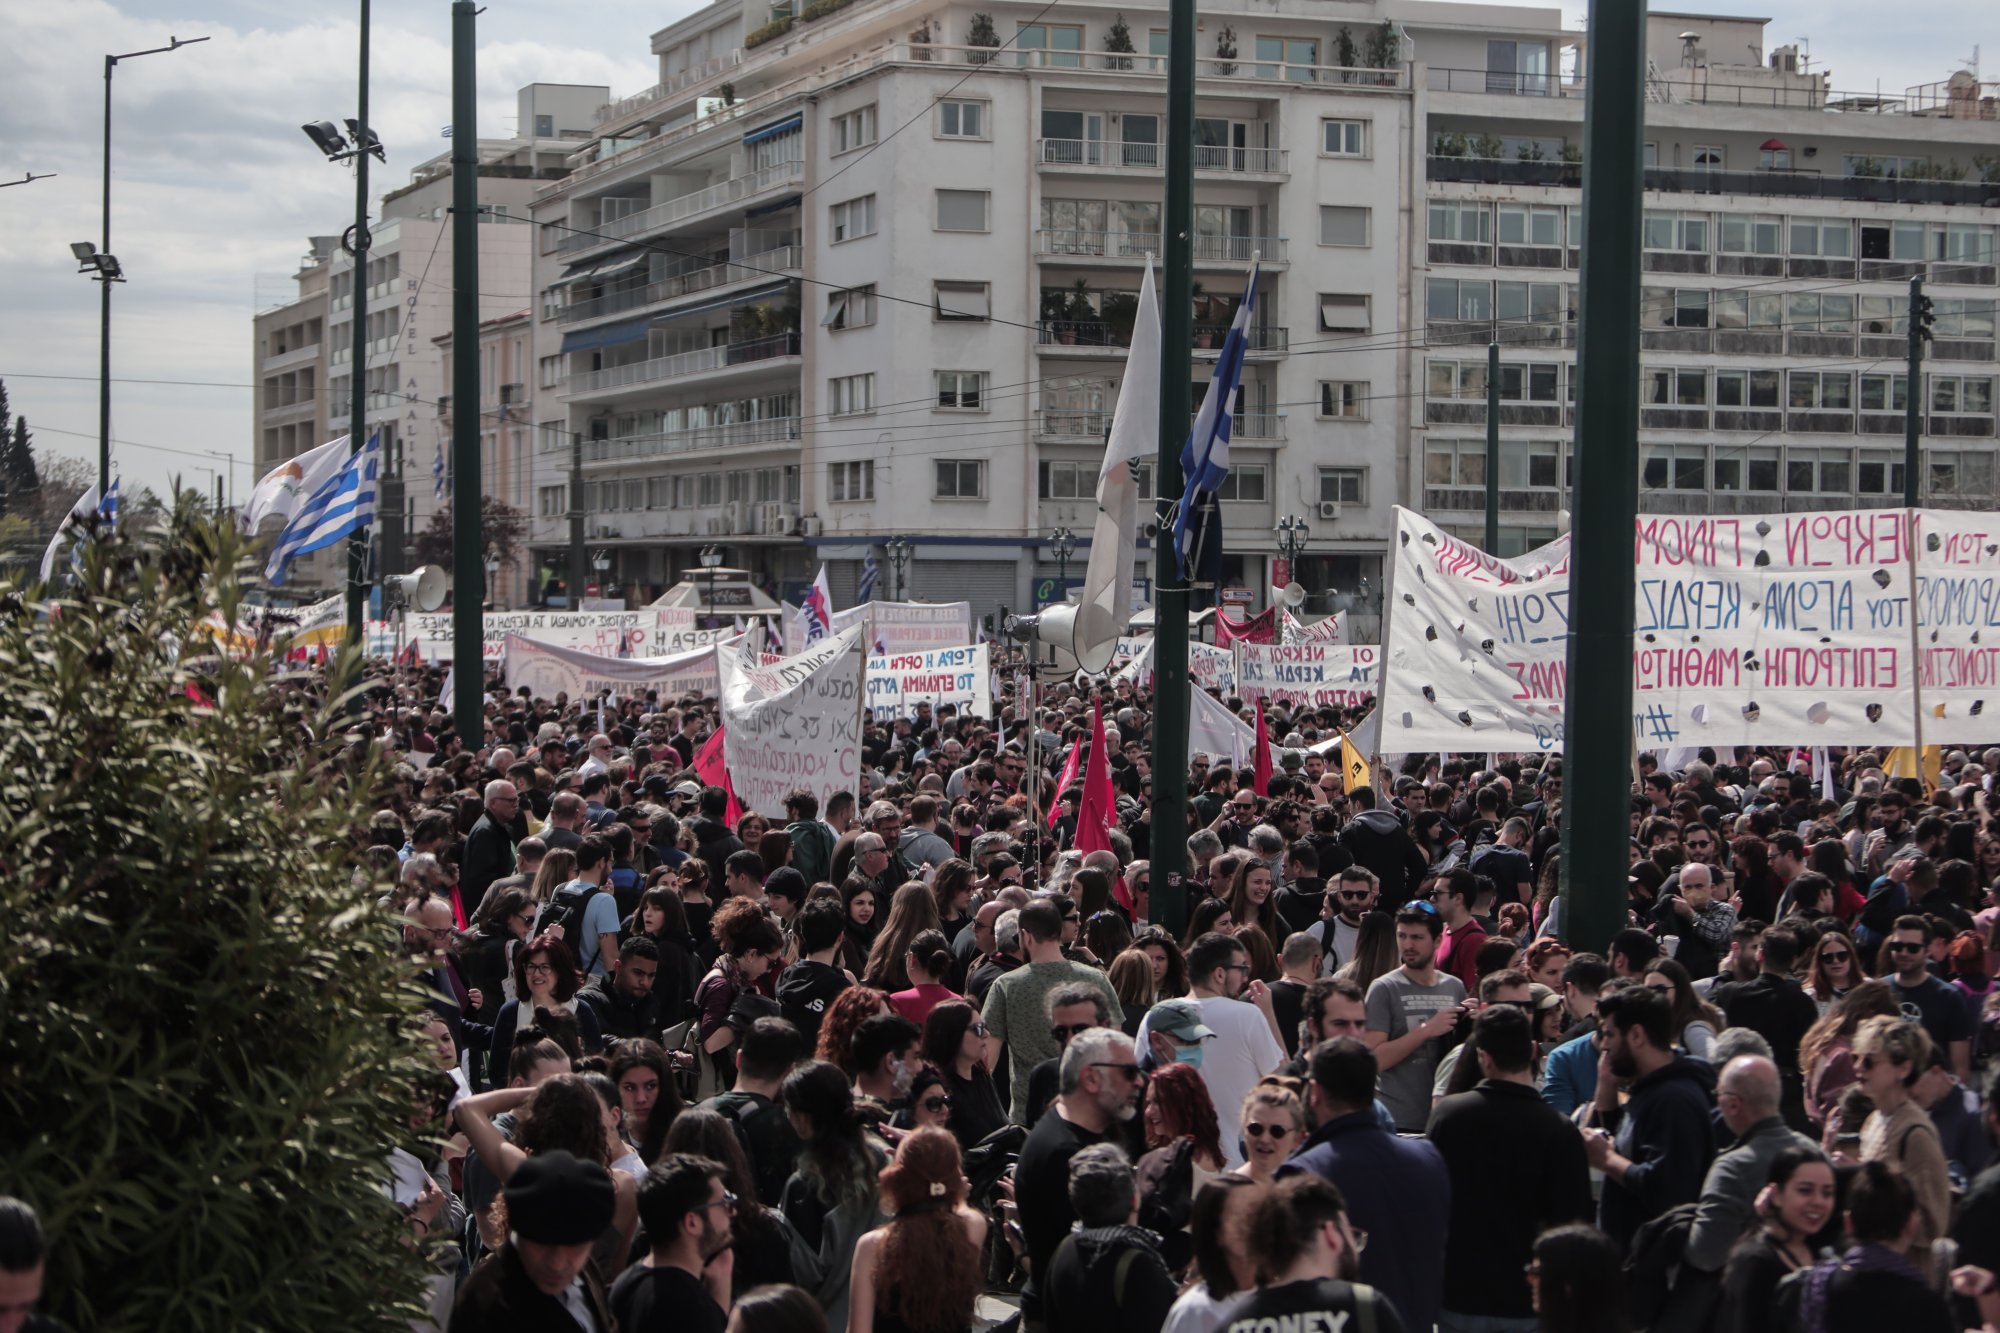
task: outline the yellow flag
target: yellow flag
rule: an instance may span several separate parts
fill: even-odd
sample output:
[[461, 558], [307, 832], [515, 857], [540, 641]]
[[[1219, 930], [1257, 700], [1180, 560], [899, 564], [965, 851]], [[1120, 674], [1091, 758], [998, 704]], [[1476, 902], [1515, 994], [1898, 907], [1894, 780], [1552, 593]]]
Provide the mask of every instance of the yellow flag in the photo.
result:
[[1335, 727], [1336, 732], [1340, 737], [1340, 760], [1344, 791], [1352, 792], [1356, 787], [1372, 784], [1372, 767], [1368, 758], [1342, 729]]
[[1891, 778], [1918, 777], [1928, 791], [1937, 789], [1941, 781], [1942, 746], [1925, 746], [1921, 754], [1921, 763], [1914, 747], [1896, 747], [1888, 751], [1883, 766], [1885, 774]]

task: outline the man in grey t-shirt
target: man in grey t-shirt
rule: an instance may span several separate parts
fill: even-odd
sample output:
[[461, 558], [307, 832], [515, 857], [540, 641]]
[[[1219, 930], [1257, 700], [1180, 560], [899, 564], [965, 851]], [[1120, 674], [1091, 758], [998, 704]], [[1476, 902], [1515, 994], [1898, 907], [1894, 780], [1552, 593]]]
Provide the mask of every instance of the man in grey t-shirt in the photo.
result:
[[1396, 939], [1401, 966], [1376, 979], [1366, 993], [1366, 1042], [1375, 1052], [1380, 1072], [1378, 1095], [1395, 1119], [1399, 1132], [1422, 1133], [1429, 1119], [1434, 1075], [1447, 1037], [1464, 1011], [1465, 987], [1456, 977], [1437, 971], [1435, 957], [1443, 921], [1427, 902], [1405, 905], [1396, 915]]

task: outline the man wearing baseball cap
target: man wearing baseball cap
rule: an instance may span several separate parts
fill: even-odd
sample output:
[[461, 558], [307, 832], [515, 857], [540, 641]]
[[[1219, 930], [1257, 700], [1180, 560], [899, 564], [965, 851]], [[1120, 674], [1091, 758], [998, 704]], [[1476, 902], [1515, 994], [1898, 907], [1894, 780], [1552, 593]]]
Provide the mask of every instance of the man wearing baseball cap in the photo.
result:
[[498, 1251], [471, 1274], [459, 1291], [450, 1324], [451, 1333], [607, 1333], [614, 1327], [604, 1284], [591, 1255], [592, 1247], [612, 1222], [617, 1194], [606, 1168], [557, 1150], [529, 1156], [516, 1170], [504, 1189], [510, 1235]]

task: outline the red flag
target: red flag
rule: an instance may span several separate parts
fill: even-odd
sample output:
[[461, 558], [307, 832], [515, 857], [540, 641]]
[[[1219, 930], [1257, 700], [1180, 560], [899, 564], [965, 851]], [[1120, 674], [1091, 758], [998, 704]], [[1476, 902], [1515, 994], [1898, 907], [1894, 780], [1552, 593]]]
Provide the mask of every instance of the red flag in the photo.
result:
[[1255, 753], [1253, 761], [1253, 786], [1258, 795], [1267, 796], [1272, 770], [1264, 699], [1260, 697], [1256, 703], [1255, 730]]
[[745, 812], [733, 791], [726, 766], [724, 747], [724, 728], [719, 726], [694, 754], [692, 768], [704, 785], [721, 787], [727, 794], [726, 821], [732, 828]]
[[1241, 622], [1233, 622], [1218, 608], [1214, 614], [1216, 646], [1227, 647], [1238, 640], [1254, 644], [1275, 644], [1278, 640], [1277, 608], [1270, 608]]
[[1100, 699], [1094, 705], [1090, 749], [1085, 768], [1083, 795], [1074, 847], [1086, 854], [1099, 850], [1110, 850], [1108, 830], [1117, 820], [1115, 792], [1108, 764], [1106, 732], [1102, 716], [1102, 703]]
[[1055, 796], [1050, 800], [1047, 821], [1050, 827], [1054, 827], [1057, 821], [1060, 795], [1075, 781], [1082, 758], [1082, 742], [1079, 737], [1072, 745], [1054, 789]]

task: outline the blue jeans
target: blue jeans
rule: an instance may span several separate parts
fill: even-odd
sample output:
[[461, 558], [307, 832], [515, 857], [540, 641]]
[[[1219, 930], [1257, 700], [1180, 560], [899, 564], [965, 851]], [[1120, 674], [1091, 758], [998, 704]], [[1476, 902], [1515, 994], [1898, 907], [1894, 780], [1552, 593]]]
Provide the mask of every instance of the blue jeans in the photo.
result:
[[1540, 1321], [1535, 1317], [1512, 1317], [1457, 1313], [1447, 1310], [1441, 1310], [1437, 1326], [1439, 1333], [1537, 1333]]

